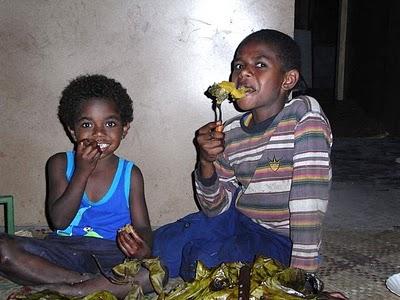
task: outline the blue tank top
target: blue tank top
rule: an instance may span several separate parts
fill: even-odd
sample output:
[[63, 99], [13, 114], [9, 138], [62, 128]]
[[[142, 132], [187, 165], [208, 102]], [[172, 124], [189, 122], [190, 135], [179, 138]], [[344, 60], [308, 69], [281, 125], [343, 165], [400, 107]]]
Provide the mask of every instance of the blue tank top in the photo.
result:
[[[81, 201], [80, 207], [76, 215], [68, 227], [63, 230], [57, 230], [57, 235], [68, 236], [84, 236], [100, 238], [111, 240], [116, 240], [117, 230], [126, 224], [131, 223], [131, 219], [129, 206], [129, 197], [131, 178], [131, 171], [134, 166], [133, 162], [119, 158], [117, 169], [110, 187], [103, 197], [98, 201], [92, 203], [85, 191]], [[65, 153], [67, 158], [66, 169], [66, 177], [69, 182], [75, 169], [74, 158], [75, 152], [69, 151]]]

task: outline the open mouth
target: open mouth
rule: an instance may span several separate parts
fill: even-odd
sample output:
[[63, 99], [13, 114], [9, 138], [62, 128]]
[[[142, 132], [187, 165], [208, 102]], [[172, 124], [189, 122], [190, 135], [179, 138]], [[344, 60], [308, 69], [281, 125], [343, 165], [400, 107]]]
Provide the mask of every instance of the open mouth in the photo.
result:
[[98, 142], [97, 144], [98, 146], [102, 152], [106, 150], [110, 145], [111, 144], [105, 143], [100, 143]]
[[244, 85], [242, 85], [237, 88], [239, 88], [244, 89], [246, 94], [247, 95], [252, 93], [256, 91], [253, 87], [248, 86]]

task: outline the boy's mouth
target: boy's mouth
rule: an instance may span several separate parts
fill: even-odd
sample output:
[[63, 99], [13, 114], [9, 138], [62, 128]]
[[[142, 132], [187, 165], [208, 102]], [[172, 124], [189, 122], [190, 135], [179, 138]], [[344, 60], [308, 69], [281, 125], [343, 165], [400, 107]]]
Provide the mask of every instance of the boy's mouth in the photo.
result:
[[256, 91], [257, 90], [253, 88], [253, 87], [245, 85], [238, 85], [238, 88], [245, 88], [246, 90], [246, 95], [250, 94]]
[[105, 143], [97, 142], [97, 144], [101, 151], [104, 152], [110, 145], [111, 144]]

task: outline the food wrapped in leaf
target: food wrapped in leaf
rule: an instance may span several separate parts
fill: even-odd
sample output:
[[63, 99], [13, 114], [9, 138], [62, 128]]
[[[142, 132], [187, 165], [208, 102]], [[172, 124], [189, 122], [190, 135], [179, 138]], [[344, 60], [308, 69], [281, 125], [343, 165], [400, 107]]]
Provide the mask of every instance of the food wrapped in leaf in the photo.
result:
[[[239, 299], [239, 285], [243, 284], [243, 278], [240, 280], [240, 271], [245, 264], [241, 262], [224, 263], [214, 268], [208, 268], [199, 261], [197, 262], [195, 279], [191, 282], [183, 282], [168, 292], [162, 289], [162, 279], [165, 274], [158, 258], [141, 260], [127, 260], [113, 269], [114, 274], [120, 279], [120, 284], [131, 284], [131, 290], [124, 300], [133, 300], [156, 299], [148, 295], [144, 295], [140, 286], [134, 283], [134, 276], [138, 271], [140, 265], [149, 270], [150, 278], [157, 296], [157, 300], [233, 300]], [[322, 291], [323, 287], [322, 283], [318, 278], [299, 269], [285, 267], [273, 259], [259, 256], [255, 260], [251, 266], [250, 277], [250, 287], [249, 300], [263, 299], [284, 300], [323, 300], [332, 299], [329, 294]], [[27, 295], [15, 299], [38, 300], [42, 299], [65, 300], [116, 300], [115, 296], [108, 292], [101, 291], [82, 297], [69, 297], [48, 290]]]
[[[316, 290], [309, 286], [317, 286], [308, 282], [309, 278], [303, 270], [285, 267], [273, 259], [260, 256], [256, 258], [252, 266], [250, 274], [250, 300], [263, 299], [285, 300], [316, 299], [328, 299], [320, 297], [322, 290], [322, 285], [319, 285], [320, 289]], [[196, 276], [194, 281], [190, 283], [184, 282], [169, 293], [158, 298], [158, 300], [184, 300], [188, 299], [195, 300], [213, 300], [217, 299], [222, 300], [239, 299], [239, 291], [238, 286], [240, 285], [239, 278], [240, 270], [244, 264], [240, 262], [232, 263], [224, 263], [215, 268], [207, 269], [201, 262], [197, 262]]]
[[215, 98], [216, 104], [220, 104], [225, 100], [229, 99], [233, 100], [237, 100], [243, 98], [249, 90], [249, 89], [245, 87], [240, 87], [238, 90], [234, 82], [225, 81], [223, 81], [219, 83], [215, 83], [207, 89], [207, 94]]
[[198, 261], [196, 267], [196, 275], [194, 281], [189, 283], [185, 282], [179, 285], [165, 296], [159, 297], [158, 300], [175, 300], [200, 299], [204, 300], [211, 299], [238, 299], [236, 298], [229, 298], [227, 297], [237, 289], [237, 281], [240, 269], [244, 265], [240, 262], [234, 263], [223, 263], [217, 268], [208, 269], [201, 261]]

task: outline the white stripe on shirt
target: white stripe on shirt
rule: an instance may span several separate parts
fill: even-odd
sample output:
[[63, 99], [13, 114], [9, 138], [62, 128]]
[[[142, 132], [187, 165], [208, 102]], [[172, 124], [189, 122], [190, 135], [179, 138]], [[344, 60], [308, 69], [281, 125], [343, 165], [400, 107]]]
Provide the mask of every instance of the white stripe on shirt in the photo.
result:
[[294, 148], [294, 144], [292, 141], [291, 143], [287, 143], [273, 144], [268, 144], [266, 148], [267, 149], [281, 149]]
[[290, 190], [291, 185], [292, 181], [290, 178], [286, 180], [265, 181], [261, 182], [251, 182], [247, 188], [245, 192], [245, 194], [259, 193], [273, 193], [286, 192]]
[[290, 210], [293, 212], [310, 212], [310, 210], [317, 211], [325, 212], [327, 209], [328, 201], [326, 200], [321, 199], [317, 199], [312, 199], [291, 200], [289, 204]]
[[319, 249], [319, 246], [316, 244], [309, 245], [299, 244], [294, 244], [293, 247], [295, 249], [311, 250], [315, 250]]
[[272, 136], [270, 139], [270, 141], [276, 141], [293, 140], [294, 138], [294, 134], [288, 134], [286, 135], [282, 135]]
[[327, 152], [307, 152], [305, 153], [297, 154], [293, 156], [293, 160], [296, 160], [306, 158], [310, 158], [308, 157], [315, 158], [329, 158], [329, 156]]
[[304, 166], [328, 166], [330, 165], [329, 161], [313, 160], [310, 160], [306, 161], [294, 162], [293, 166], [294, 168]]
[[296, 256], [304, 258], [310, 257], [308, 258], [318, 257], [319, 255], [318, 251], [314, 251], [309, 253], [304, 252], [300, 252], [293, 250], [292, 251], [292, 256]]
[[231, 162], [232, 166], [235, 165], [239, 164], [243, 162], [247, 162], [258, 161], [261, 157], [263, 155], [259, 155], [255, 156], [251, 156], [243, 158], [244, 159], [238, 159]]

